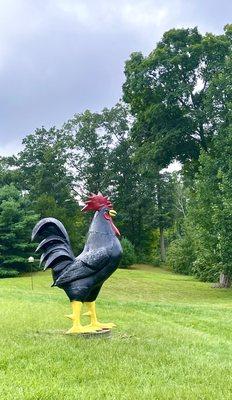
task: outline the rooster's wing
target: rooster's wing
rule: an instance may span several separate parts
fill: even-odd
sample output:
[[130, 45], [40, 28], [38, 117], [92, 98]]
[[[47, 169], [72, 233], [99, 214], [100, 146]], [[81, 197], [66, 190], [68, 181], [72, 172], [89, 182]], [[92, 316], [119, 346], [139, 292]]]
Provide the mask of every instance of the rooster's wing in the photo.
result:
[[99, 248], [101, 249], [84, 252], [76, 258], [74, 262], [70, 263], [66, 267], [63, 272], [56, 280], [54, 283], [55, 286], [62, 286], [66, 284], [75, 280], [82, 279], [92, 275], [103, 268], [108, 262], [110, 256], [105, 248]]

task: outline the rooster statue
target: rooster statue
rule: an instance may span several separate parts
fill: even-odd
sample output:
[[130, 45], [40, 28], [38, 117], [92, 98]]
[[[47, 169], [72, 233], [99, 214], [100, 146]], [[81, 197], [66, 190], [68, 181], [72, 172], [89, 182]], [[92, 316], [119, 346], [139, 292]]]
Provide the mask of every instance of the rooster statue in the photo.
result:
[[[42, 252], [40, 263], [44, 265], [44, 269], [51, 268], [54, 282], [52, 286], [57, 286], [65, 291], [71, 302], [72, 310], [72, 314], [68, 316], [73, 322], [73, 327], [66, 333], [77, 334], [96, 332], [110, 329], [116, 326], [112, 323], [100, 323], [97, 318], [95, 307], [95, 301], [103, 284], [117, 268], [122, 254], [122, 248], [118, 236], [120, 235], [119, 231], [113, 223], [112, 219], [116, 214], [109, 199], [100, 193], [96, 194], [91, 194], [82, 211], [96, 211], [89, 229], [85, 246], [81, 254], [75, 258], [71, 248], [69, 237], [65, 228], [61, 222], [54, 218], [44, 218], [37, 223], [32, 232], [32, 240], [41, 241], [36, 250]], [[81, 309], [84, 302], [87, 307], [87, 313], [90, 317], [90, 324], [85, 326], [81, 325]]]

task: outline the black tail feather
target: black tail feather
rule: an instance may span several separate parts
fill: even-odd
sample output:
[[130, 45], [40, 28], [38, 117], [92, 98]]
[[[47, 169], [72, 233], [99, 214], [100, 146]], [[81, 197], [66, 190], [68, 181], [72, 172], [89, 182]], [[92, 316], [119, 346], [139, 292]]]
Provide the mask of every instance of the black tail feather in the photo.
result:
[[63, 270], [67, 266], [71, 264], [75, 259], [74, 255], [72, 251], [68, 234], [62, 223], [58, 220], [54, 218], [44, 218], [37, 223], [32, 232], [32, 240], [38, 239], [43, 241], [37, 247], [36, 251], [42, 251], [43, 252], [40, 259], [40, 264], [44, 264], [44, 269], [51, 268], [55, 270], [56, 274]]
[[40, 258], [40, 265], [46, 261], [51, 254], [53, 254], [58, 251], [62, 251], [62, 249], [65, 253], [69, 254], [69, 250], [67, 246], [61, 244], [59, 245], [54, 245], [48, 249], [43, 253], [42, 254]]
[[41, 241], [37, 248], [36, 248], [35, 252], [38, 252], [40, 250], [46, 251], [51, 245], [54, 245], [60, 243], [67, 243], [65, 239], [61, 237], [57, 236], [53, 235], [55, 236], [49, 236]]
[[75, 260], [67, 253], [69, 252], [65, 253], [65, 251], [56, 251], [55, 253], [51, 253], [51, 254], [48, 258], [46, 262], [45, 261], [44, 270], [45, 270], [48, 268], [52, 268], [58, 264], [58, 262], [60, 262], [66, 260], [70, 260], [70, 262], [73, 262]]
[[70, 243], [69, 237], [67, 232], [65, 228], [62, 223], [58, 220], [54, 218], [45, 218], [41, 220], [35, 225], [35, 226], [32, 232], [32, 241], [36, 238], [43, 239], [47, 238], [49, 236], [56, 235], [63, 238], [69, 243]]

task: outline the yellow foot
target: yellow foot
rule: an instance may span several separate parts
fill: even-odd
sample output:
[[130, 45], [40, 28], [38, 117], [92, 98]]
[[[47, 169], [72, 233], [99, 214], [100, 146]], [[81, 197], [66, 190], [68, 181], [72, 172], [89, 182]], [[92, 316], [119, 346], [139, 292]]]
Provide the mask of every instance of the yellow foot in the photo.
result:
[[99, 331], [99, 328], [95, 328], [91, 326], [74, 325], [73, 327], [66, 332], [66, 334], [81, 334], [97, 332], [98, 329]]
[[93, 323], [87, 326], [94, 328], [95, 330], [98, 329], [98, 330], [100, 329], [104, 330], [105, 329], [111, 329], [117, 326], [113, 323], [105, 323], [95, 322], [97, 323]]

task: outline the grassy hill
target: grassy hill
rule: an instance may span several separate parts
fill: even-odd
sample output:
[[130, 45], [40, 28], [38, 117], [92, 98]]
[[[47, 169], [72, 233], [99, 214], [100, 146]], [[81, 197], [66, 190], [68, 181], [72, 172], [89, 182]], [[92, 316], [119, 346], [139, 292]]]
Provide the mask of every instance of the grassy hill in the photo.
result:
[[[70, 326], [70, 321], [62, 317], [71, 311], [70, 305], [63, 291], [56, 288], [50, 288], [50, 272], [34, 274], [34, 290], [31, 290], [30, 276], [0, 280], [0, 400], [96, 400], [100, 399], [121, 400], [133, 399], [156, 400], [203, 400], [207, 399], [228, 400], [232, 398], [232, 383], [230, 378], [232, 367], [232, 290], [212, 289], [210, 285], [196, 281], [192, 277], [178, 276], [162, 270], [142, 267], [141, 270], [118, 270], [105, 285], [98, 300], [98, 309], [99, 319], [105, 322], [114, 322], [118, 325], [110, 337], [88, 338], [69, 336], [63, 334]], [[83, 322], [88, 322], [87, 317], [83, 317]]]

